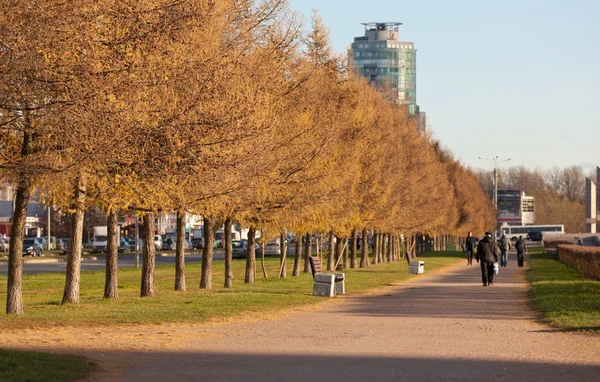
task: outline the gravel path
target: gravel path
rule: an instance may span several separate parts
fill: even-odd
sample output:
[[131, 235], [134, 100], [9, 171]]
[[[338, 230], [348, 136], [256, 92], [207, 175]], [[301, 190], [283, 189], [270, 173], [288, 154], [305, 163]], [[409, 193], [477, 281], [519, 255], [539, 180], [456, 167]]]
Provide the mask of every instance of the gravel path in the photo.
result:
[[31, 331], [12, 346], [41, 345], [55, 351], [78, 352], [98, 361], [106, 371], [111, 364], [112, 371], [94, 376], [93, 380], [148, 381], [388, 381], [407, 380], [446, 381], [450, 380], [545, 381], [600, 380], [600, 337], [596, 335], [558, 332], [539, 322], [527, 304], [524, 270], [516, 268], [516, 258], [510, 258], [509, 268], [502, 268], [494, 286], [482, 288], [478, 264], [470, 267], [462, 264], [439, 273], [420, 276], [410, 283], [379, 295], [340, 298], [315, 310], [307, 310], [249, 322], [238, 320], [220, 325], [189, 327], [171, 326], [97, 329], [66, 329], [48, 333]]

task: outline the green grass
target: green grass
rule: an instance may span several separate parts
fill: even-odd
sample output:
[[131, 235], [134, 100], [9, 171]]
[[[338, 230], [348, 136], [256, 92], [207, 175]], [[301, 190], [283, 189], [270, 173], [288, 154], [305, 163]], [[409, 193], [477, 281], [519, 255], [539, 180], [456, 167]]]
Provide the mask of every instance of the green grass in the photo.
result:
[[[119, 300], [103, 300], [104, 271], [89, 271], [81, 273], [80, 304], [61, 305], [65, 277], [63, 273], [23, 275], [23, 290], [24, 314], [19, 316], [9, 315], [0, 315], [0, 328], [7, 329], [59, 325], [69, 325], [73, 326], [95, 324], [109, 325], [130, 324], [154, 324], [170, 322], [192, 322], [196, 323], [218, 320], [223, 317], [284, 309], [295, 306], [317, 304], [324, 299], [312, 296], [312, 278], [310, 274], [301, 273], [300, 277], [290, 277], [294, 258], [288, 258], [288, 277], [284, 279], [275, 278], [279, 266], [277, 258], [266, 258], [266, 265], [269, 278], [263, 279], [259, 260], [257, 264], [257, 279], [253, 285], [243, 283], [245, 260], [234, 260], [234, 285], [230, 290], [223, 287], [223, 275], [224, 265], [222, 261], [215, 261], [213, 267], [213, 290], [199, 290], [199, 283], [201, 268], [199, 263], [186, 264], [186, 281], [188, 292], [174, 292], [174, 265], [156, 266], [156, 295], [152, 298], [139, 298], [141, 269], [128, 268], [119, 270]], [[408, 274], [406, 262], [402, 260], [394, 263], [380, 264], [363, 269], [346, 270], [346, 289], [349, 294], [360, 294], [405, 280], [416, 276]], [[425, 260], [427, 272], [462, 260], [462, 252], [424, 254], [420, 258]], [[0, 306], [4, 307], [6, 300], [6, 277], [0, 277]]]
[[532, 286], [530, 294], [534, 307], [541, 312], [546, 320], [558, 328], [571, 331], [589, 331], [600, 332], [600, 282], [586, 279], [564, 264], [559, 261], [556, 255], [536, 254], [529, 260], [530, 267], [527, 277]]
[[96, 365], [88, 362], [85, 358], [81, 357], [49, 354], [34, 352], [30, 352], [7, 350], [0, 349], [0, 381], [26, 382], [47, 381], [74, 381], [83, 379], [96, 369]]

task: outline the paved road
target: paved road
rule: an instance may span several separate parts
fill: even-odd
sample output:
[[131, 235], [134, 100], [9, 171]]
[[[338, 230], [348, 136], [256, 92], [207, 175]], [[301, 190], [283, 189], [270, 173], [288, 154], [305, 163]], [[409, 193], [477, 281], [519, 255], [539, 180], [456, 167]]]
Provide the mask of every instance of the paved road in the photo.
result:
[[516, 256], [511, 254], [509, 267], [501, 269], [493, 287], [482, 287], [479, 267], [462, 265], [440, 275], [425, 276], [413, 283], [380, 296], [346, 298], [342, 301], [318, 311], [304, 312], [280, 319], [249, 324], [234, 323], [215, 328], [187, 329], [186, 335], [165, 349], [153, 349], [142, 355], [138, 353], [134, 363], [126, 365], [119, 377], [122, 381], [197, 380], [243, 381], [395, 381], [399, 380], [462, 381], [492, 380], [497, 381], [597, 381], [600, 374], [600, 336], [558, 332], [536, 321], [537, 317], [528, 307], [524, 269], [516, 267]]
[[92, 380], [111, 381], [326, 381], [453, 381], [597, 381], [600, 374], [600, 336], [559, 332], [537, 321], [537, 315], [529, 309], [523, 268], [516, 268], [516, 256], [511, 254], [508, 268], [501, 268], [493, 287], [481, 287], [480, 270], [476, 265], [469, 267], [464, 262], [441, 273], [422, 275], [403, 287], [388, 290], [379, 295], [338, 298], [315, 309], [282, 314], [269, 314], [269, 318], [254, 320], [243, 317], [221, 325], [178, 325], [68, 328], [57, 327], [52, 330], [35, 329], [1, 333], [4, 346], [82, 354], [99, 363], [105, 372], [93, 376]]
[[[23, 273], [30, 274], [61, 272], [62, 273], [66, 272], [66, 263], [63, 258], [56, 262], [52, 259], [48, 259], [48, 263], [43, 257], [24, 262], [23, 267]], [[104, 270], [106, 267], [106, 260], [104, 255], [99, 255], [94, 259], [84, 258], [81, 263], [81, 271], [96, 270]], [[119, 257], [119, 268], [131, 267], [135, 267], [135, 261], [134, 256], [125, 255]], [[156, 265], [165, 264], [175, 264], [175, 255], [157, 255], [156, 260]], [[201, 261], [201, 255], [186, 255], [186, 262], [196, 262]], [[8, 266], [6, 262], [0, 262], [0, 275], [7, 275]], [[215, 260], [223, 260], [223, 254], [215, 253]], [[139, 262], [141, 267], [142, 257], [140, 254]]]

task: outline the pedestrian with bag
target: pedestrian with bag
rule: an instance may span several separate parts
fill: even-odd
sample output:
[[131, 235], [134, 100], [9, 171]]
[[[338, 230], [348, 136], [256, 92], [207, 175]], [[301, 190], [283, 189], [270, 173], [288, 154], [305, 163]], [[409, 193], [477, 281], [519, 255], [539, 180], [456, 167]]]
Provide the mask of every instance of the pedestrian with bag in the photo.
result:
[[476, 255], [476, 261], [480, 263], [482, 274], [482, 278], [483, 286], [493, 286], [494, 270], [494, 264], [498, 262], [498, 248], [494, 239], [493, 240], [490, 232], [486, 232], [484, 237], [479, 242]]
[[527, 252], [527, 249], [525, 241], [523, 238], [523, 236], [519, 236], [519, 238], [516, 243], [515, 247], [517, 251], [518, 263], [518, 267], [523, 267], [524, 258], [524, 254], [528, 253]]
[[476, 245], [476, 239], [473, 237], [471, 232], [468, 232], [468, 235], [465, 242], [465, 250], [468, 262], [468, 265], [472, 265], [472, 262]]
[[507, 255], [508, 251], [512, 248], [510, 241], [506, 235], [502, 233], [499, 243], [501, 254], [501, 260], [500, 264], [503, 268], [507, 266]]

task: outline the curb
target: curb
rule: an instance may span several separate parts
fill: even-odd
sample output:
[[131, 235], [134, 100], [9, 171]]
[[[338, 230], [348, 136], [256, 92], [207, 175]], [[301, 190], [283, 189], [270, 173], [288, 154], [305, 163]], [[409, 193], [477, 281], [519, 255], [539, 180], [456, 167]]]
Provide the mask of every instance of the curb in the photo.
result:
[[[40, 264], [49, 263], [53, 263], [66, 262], [66, 258], [60, 258], [46, 259], [26, 258], [28, 259], [23, 258], [22, 262], [25, 263], [36, 263]], [[98, 258], [96, 257], [86, 257], [81, 259], [82, 262], [88, 260], [98, 260]], [[0, 265], [4, 265], [8, 264], [8, 259], [4, 260], [0, 260]]]

